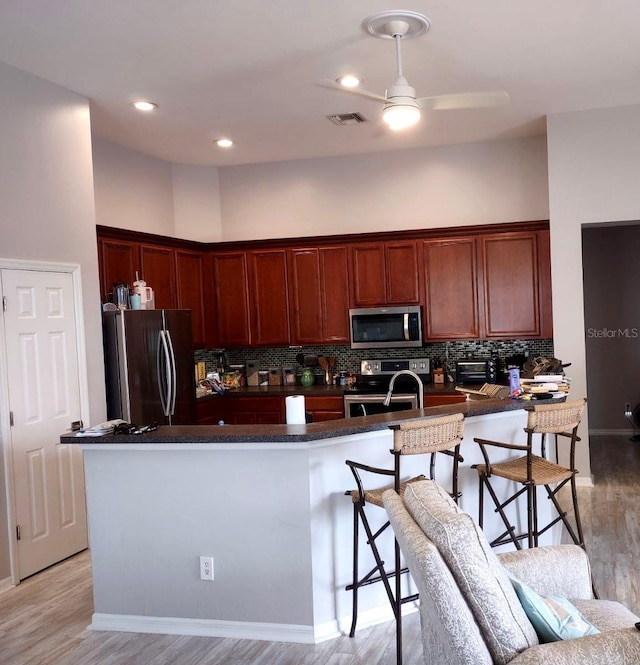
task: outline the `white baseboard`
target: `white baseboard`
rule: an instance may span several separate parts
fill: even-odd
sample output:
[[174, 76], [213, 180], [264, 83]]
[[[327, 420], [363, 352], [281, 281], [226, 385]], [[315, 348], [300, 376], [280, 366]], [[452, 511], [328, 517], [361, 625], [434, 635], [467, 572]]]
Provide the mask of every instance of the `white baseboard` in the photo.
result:
[[6, 578], [0, 580], [0, 593], [2, 593], [14, 588], [15, 588], [15, 584], [14, 586], [11, 576]]
[[576, 487], [594, 487], [593, 476], [590, 476], [576, 476]]
[[94, 613], [89, 630], [181, 635], [217, 637], [301, 643], [315, 643], [313, 626], [245, 622], [199, 619]]
[[[94, 613], [89, 630], [199, 636], [315, 644], [348, 634], [351, 622], [351, 616], [342, 619], [315, 626], [242, 622], [215, 620]], [[393, 620], [393, 614], [390, 605], [386, 604], [360, 613], [357, 626], [358, 630]], [[418, 603], [408, 603], [402, 606], [402, 615], [410, 614], [418, 610]]]

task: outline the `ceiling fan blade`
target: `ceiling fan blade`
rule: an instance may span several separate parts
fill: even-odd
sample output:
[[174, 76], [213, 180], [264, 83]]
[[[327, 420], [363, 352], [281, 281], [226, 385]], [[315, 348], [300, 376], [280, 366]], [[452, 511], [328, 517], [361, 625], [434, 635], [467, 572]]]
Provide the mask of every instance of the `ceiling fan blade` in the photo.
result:
[[487, 91], [485, 92], [480, 92], [449, 94], [426, 97], [417, 100], [422, 108], [429, 110], [440, 110], [463, 109], [481, 108], [500, 107], [508, 104], [510, 100], [507, 92], [503, 91]]
[[331, 80], [322, 80], [317, 83], [318, 86], [329, 88], [337, 91], [361, 96], [371, 100], [377, 101], [386, 102], [386, 98], [384, 96], [365, 90], [357, 88], [347, 88]]

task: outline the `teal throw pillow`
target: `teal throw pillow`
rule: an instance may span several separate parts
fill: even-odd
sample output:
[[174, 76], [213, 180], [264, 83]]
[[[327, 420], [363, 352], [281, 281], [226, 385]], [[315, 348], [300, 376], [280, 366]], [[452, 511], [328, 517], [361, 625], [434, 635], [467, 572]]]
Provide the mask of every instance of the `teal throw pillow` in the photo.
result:
[[533, 625], [541, 643], [545, 643], [575, 638], [599, 633], [600, 631], [584, 617], [576, 607], [566, 599], [558, 596], [541, 596], [507, 571], [510, 580], [527, 616]]

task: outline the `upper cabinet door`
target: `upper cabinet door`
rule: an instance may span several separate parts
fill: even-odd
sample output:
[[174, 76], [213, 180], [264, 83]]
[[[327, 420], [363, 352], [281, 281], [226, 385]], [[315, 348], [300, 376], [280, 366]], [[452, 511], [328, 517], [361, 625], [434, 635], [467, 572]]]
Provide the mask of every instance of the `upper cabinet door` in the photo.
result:
[[175, 250], [175, 256], [177, 291], [177, 308], [191, 310], [191, 314], [194, 349], [200, 349], [205, 347], [206, 334], [205, 325], [205, 314], [203, 288], [203, 257], [201, 253], [184, 250]]
[[105, 301], [111, 300], [111, 292], [114, 283], [123, 283], [131, 285], [135, 279], [136, 271], [140, 270], [139, 248], [137, 243], [133, 242], [99, 238], [98, 246], [101, 298]]
[[485, 332], [487, 338], [533, 338], [541, 336], [542, 329], [540, 315], [540, 285], [538, 259], [538, 237], [536, 232], [521, 232], [480, 236], [482, 264], [485, 319]]
[[268, 346], [289, 345], [289, 313], [286, 250], [282, 249], [248, 252], [249, 266], [251, 307], [251, 340], [253, 345]]
[[416, 240], [406, 242], [389, 242], [385, 243], [386, 274], [387, 278], [386, 291], [386, 304], [418, 304], [420, 300], [418, 265], [418, 246]]
[[322, 293], [320, 255], [318, 248], [292, 249], [289, 254], [290, 302], [291, 343], [299, 345], [319, 343], [323, 342], [322, 317]]
[[352, 286], [352, 303], [354, 307], [362, 307], [382, 305], [386, 304], [385, 248], [383, 243], [370, 243], [361, 245], [352, 245], [351, 250], [352, 272], [353, 279]]
[[291, 344], [338, 343], [349, 343], [348, 314], [349, 305], [348, 286], [348, 260], [346, 247], [327, 247], [294, 249], [289, 251], [289, 265]]
[[427, 241], [423, 242], [424, 275], [425, 283], [425, 305], [426, 339], [433, 340], [468, 339], [478, 338], [480, 334], [478, 310], [476, 245], [474, 237], [461, 237]]
[[352, 302], [354, 307], [382, 306], [387, 305], [416, 304], [420, 303], [417, 242], [413, 240], [381, 243], [370, 243], [351, 246], [353, 278], [352, 291]]
[[347, 248], [343, 246], [320, 248], [319, 253], [321, 273], [321, 301], [323, 341], [327, 343], [349, 343], [350, 339], [349, 328], [349, 281]]
[[177, 307], [175, 275], [175, 255], [173, 249], [165, 247], [149, 245], [140, 245], [140, 254], [141, 272], [140, 276], [154, 291], [156, 309], [173, 309]]
[[244, 252], [214, 254], [211, 258], [214, 296], [215, 304], [214, 314], [215, 320], [215, 345], [222, 347], [236, 347], [249, 346], [251, 342], [250, 329], [247, 256]]

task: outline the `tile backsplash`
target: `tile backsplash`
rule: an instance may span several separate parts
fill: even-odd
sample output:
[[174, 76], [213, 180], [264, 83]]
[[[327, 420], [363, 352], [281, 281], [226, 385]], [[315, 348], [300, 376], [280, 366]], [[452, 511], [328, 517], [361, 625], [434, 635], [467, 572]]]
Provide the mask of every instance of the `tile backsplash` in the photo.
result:
[[426, 344], [420, 349], [371, 349], [367, 350], [351, 349], [348, 345], [262, 348], [240, 349], [208, 349], [195, 351], [195, 361], [205, 361], [207, 371], [215, 371], [218, 354], [224, 350], [227, 365], [232, 364], [244, 365], [247, 360], [257, 360], [261, 369], [290, 365], [300, 370], [295, 358], [299, 354], [332, 356], [336, 358], [336, 370], [359, 373], [361, 361], [365, 359], [428, 357], [433, 360], [437, 358], [444, 360], [447, 356], [451, 365], [457, 360], [471, 357], [476, 358], [488, 358], [492, 352], [496, 352], [500, 358], [522, 353], [526, 356], [554, 357], [553, 339], [537, 339], [533, 340], [472, 341], [462, 341]]

